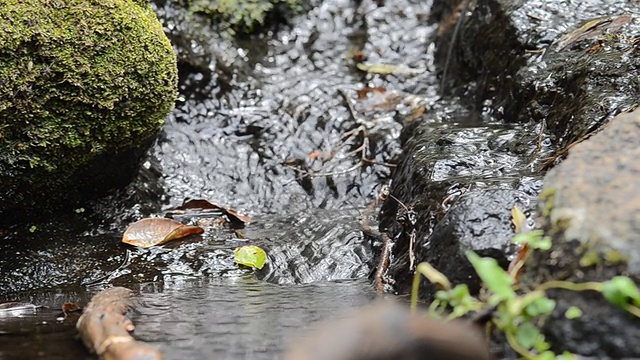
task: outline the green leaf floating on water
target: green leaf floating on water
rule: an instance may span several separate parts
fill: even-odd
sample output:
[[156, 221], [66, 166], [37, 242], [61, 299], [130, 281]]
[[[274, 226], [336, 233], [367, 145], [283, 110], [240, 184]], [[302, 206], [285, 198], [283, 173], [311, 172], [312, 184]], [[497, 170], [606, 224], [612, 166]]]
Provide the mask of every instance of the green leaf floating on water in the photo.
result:
[[244, 246], [234, 249], [234, 261], [238, 264], [256, 268], [261, 269], [263, 268], [266, 262], [267, 256], [265, 251], [259, 247], [251, 245], [247, 246]]

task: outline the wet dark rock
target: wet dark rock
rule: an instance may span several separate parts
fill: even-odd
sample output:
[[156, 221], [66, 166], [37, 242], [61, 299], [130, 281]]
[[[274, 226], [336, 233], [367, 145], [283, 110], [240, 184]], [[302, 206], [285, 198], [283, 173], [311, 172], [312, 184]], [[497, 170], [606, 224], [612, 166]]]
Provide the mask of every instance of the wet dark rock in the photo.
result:
[[[637, 142], [640, 137], [640, 110], [615, 117], [606, 127], [586, 141], [573, 147], [567, 159], [547, 174], [541, 198], [540, 209], [545, 231], [553, 236], [554, 246], [550, 252], [536, 252], [526, 268], [525, 284], [531, 286], [547, 280], [556, 279], [576, 282], [593, 281], [606, 281], [617, 275], [628, 275], [636, 284], [640, 283], [640, 186], [637, 180], [640, 175], [640, 149]], [[640, 320], [606, 302], [600, 294], [557, 291], [552, 293], [558, 304], [553, 316], [547, 322], [545, 330], [557, 350], [568, 350], [579, 354], [601, 358], [640, 358]], [[582, 309], [583, 316], [574, 320], [564, 319], [564, 312], [571, 304]]]
[[[433, 232], [416, 252], [416, 263], [426, 261], [445, 274], [454, 284], [467, 283], [472, 292], [479, 291], [479, 280], [465, 255], [467, 251], [471, 250], [482, 256], [496, 258], [503, 266], [507, 266], [509, 256], [514, 253], [515, 248], [511, 240], [514, 233], [511, 218], [511, 209], [516, 205], [522, 209], [528, 201], [525, 195], [518, 190], [482, 189], [471, 192], [460, 197], [442, 219], [436, 225]], [[404, 274], [407, 270], [407, 255], [402, 254], [392, 268], [392, 272], [398, 274], [399, 279], [411, 279], [410, 273]], [[431, 295], [435, 289], [425, 280], [422, 287], [422, 296]], [[407, 288], [411, 285], [402, 281], [398, 283], [398, 288]]]
[[[449, 1], [436, 1], [434, 8], [439, 9], [442, 36], [437, 40], [439, 50], [438, 61], [443, 69], [448, 60], [448, 82], [470, 83], [465, 89], [457, 88], [456, 93], [474, 94], [478, 107], [487, 99], [492, 99], [492, 106], [507, 121], [544, 121], [555, 144], [561, 149], [586, 135], [620, 112], [630, 109], [637, 100], [640, 89], [637, 79], [640, 74], [640, 57], [636, 56], [638, 45], [635, 39], [640, 29], [638, 21], [628, 16], [638, 5], [634, 0], [619, 1], [612, 3], [604, 0], [564, 3], [551, 3], [539, 1], [492, 0], [479, 2], [471, 9], [456, 39], [451, 58], [447, 59], [447, 51], [450, 43], [457, 12], [451, 10]], [[587, 27], [589, 31], [574, 31], [593, 19], [601, 19], [601, 25]]]
[[[413, 206], [418, 216], [416, 230], [419, 253], [424, 245], [430, 248], [445, 246], [433, 237], [456, 225], [440, 222], [447, 218], [442, 202], [447, 202], [467, 188], [492, 187], [523, 190], [529, 196], [536, 196], [537, 187], [527, 186], [527, 177], [535, 179], [541, 164], [547, 167], [571, 143], [586, 136], [615, 114], [632, 106], [637, 100], [640, 89], [637, 82], [640, 58], [634, 55], [637, 45], [631, 40], [638, 31], [637, 23], [622, 15], [628, 12], [631, 2], [622, 1], [611, 7], [597, 0], [571, 4], [571, 9], [557, 10], [553, 4], [497, 0], [473, 3], [457, 36], [451, 59], [447, 59], [449, 45], [462, 1], [454, 8], [450, 2], [436, 1], [433, 5], [433, 19], [440, 22], [436, 61], [442, 70], [448, 60], [449, 82], [470, 84], [464, 88], [453, 88], [454, 92], [472, 98], [471, 102], [483, 109], [483, 118], [473, 120], [468, 128], [448, 128], [437, 115], [427, 114], [423, 123], [403, 129], [405, 155], [394, 175], [392, 193], [408, 206]], [[397, 269], [407, 269], [407, 231], [394, 218], [401, 207], [389, 200], [381, 212], [381, 227], [398, 236], [390, 273], [396, 281], [396, 291], [408, 291], [408, 277]], [[572, 31], [588, 20], [607, 16], [602, 33], [578, 37]], [[512, 123], [521, 122], [527, 131], [535, 132], [529, 137], [510, 136], [504, 124], [501, 133], [487, 121]], [[417, 258], [438, 261], [439, 254]], [[524, 171], [528, 164], [530, 172]], [[454, 233], [462, 230], [447, 230]]]
[[[454, 284], [467, 283], [472, 292], [477, 292], [480, 287], [480, 282], [465, 255], [470, 249], [482, 256], [496, 258], [506, 269], [510, 256], [514, 254], [515, 249], [511, 240], [514, 234], [511, 218], [511, 210], [515, 205], [526, 211], [530, 206], [529, 198], [520, 190], [488, 188], [474, 190], [459, 197], [433, 228], [432, 232], [424, 234], [424, 226], [418, 226], [415, 250], [415, 263], [428, 262], [448, 277]], [[388, 271], [395, 280], [395, 290], [401, 293], [410, 292], [414, 272], [409, 270], [410, 262], [408, 251], [408, 233], [405, 229], [396, 241], [394, 252], [395, 257]], [[423, 278], [420, 293], [421, 298], [430, 298], [437, 290]]]
[[[513, 234], [510, 223], [512, 207], [516, 204], [525, 211], [531, 208], [540, 186], [540, 181], [535, 172], [530, 171], [528, 155], [533, 151], [535, 137], [525, 125], [507, 125], [479, 119], [449, 118], [440, 112], [436, 106], [422, 122], [405, 128], [403, 132], [405, 154], [394, 174], [391, 189], [394, 196], [416, 212], [415, 238], [416, 264], [422, 261], [428, 261], [456, 282], [469, 282], [473, 289], [479, 288], [474, 273], [468, 264], [464, 252], [471, 249], [500, 260], [504, 264], [511, 251], [508, 243]], [[408, 252], [411, 229], [396, 219], [405, 211], [403, 206], [392, 199], [386, 201], [381, 211], [381, 229], [386, 230], [395, 241], [389, 275], [395, 282], [394, 291], [401, 293], [409, 293], [413, 279]], [[433, 295], [434, 287], [422, 286], [422, 297], [427, 298]]]
[[[473, 96], [478, 107], [490, 103], [494, 114], [507, 122], [540, 122], [541, 139], [555, 149], [555, 154], [542, 162], [543, 168], [549, 167], [565, 154], [567, 148], [588, 137], [616, 115], [634, 108], [640, 95], [640, 58], [636, 39], [640, 30], [638, 19], [631, 16], [638, 3], [631, 0], [612, 3], [599, 0], [555, 4], [550, 2], [497, 0], [476, 3], [463, 23], [450, 59], [445, 59], [457, 15], [449, 2], [437, 1], [434, 5], [437, 20], [442, 20], [437, 60], [443, 69], [449, 60], [448, 85], [466, 83], [464, 87], [453, 87], [454, 92]], [[629, 275], [638, 283], [638, 246], [634, 236], [638, 233], [637, 167], [633, 160], [637, 155], [637, 115], [627, 115], [575, 148], [570, 159], [563, 163], [546, 178], [540, 211], [545, 220], [545, 229], [557, 240], [551, 252], [538, 254], [532, 259], [528, 274], [530, 285], [549, 279], [588, 280], [603, 281], [619, 274]], [[567, 349], [583, 355], [600, 358], [639, 357], [636, 340], [639, 334], [638, 320], [607, 304], [599, 294], [555, 292], [558, 302], [557, 310], [544, 329], [557, 351]], [[570, 322], [563, 317], [564, 312], [571, 304], [583, 308], [584, 316]]]

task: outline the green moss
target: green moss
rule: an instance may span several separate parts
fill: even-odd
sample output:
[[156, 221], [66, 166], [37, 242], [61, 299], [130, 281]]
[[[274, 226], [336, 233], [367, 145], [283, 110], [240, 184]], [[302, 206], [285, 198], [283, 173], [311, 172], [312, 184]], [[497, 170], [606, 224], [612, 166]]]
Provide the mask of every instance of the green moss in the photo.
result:
[[612, 249], [605, 253], [605, 260], [608, 265], [628, 264], [629, 262], [629, 256], [616, 250]]
[[591, 249], [587, 251], [580, 257], [579, 263], [581, 267], [585, 267], [596, 266], [602, 264], [602, 260], [599, 252], [595, 250]]
[[601, 265], [613, 266], [618, 265], [626, 265], [629, 261], [629, 257], [617, 250], [609, 248], [602, 248], [602, 246], [596, 246], [589, 243], [585, 243], [578, 248], [578, 252], [582, 254], [579, 261], [580, 266], [587, 267]]
[[9, 192], [10, 199], [0, 196], [3, 201], [20, 201], [22, 188], [30, 187], [49, 189], [48, 180], [53, 185], [64, 186], [64, 179], [51, 180], [49, 176], [65, 177], [97, 157], [137, 147], [159, 130], [167, 113], [171, 110], [177, 93], [177, 71], [175, 54], [150, 6], [129, 0], [66, 0], [5, 0], [0, 3], [0, 117], [0, 192]]
[[556, 191], [555, 189], [544, 189], [539, 196], [540, 199], [544, 206], [542, 210], [542, 215], [545, 217], [549, 217], [554, 206], [554, 199]]
[[301, 0], [200, 0], [187, 0], [192, 10], [191, 11], [204, 13], [227, 22], [235, 29], [240, 29], [249, 32], [253, 31], [256, 27], [265, 25], [266, 18], [278, 6], [282, 6], [288, 11], [294, 13], [302, 11], [303, 6]]

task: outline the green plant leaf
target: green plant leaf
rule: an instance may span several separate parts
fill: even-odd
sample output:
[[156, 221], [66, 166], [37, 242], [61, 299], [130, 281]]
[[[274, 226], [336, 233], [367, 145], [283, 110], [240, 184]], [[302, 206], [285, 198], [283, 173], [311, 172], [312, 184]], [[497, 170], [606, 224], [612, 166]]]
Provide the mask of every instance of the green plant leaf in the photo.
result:
[[453, 309], [452, 313], [454, 317], [460, 317], [465, 315], [474, 310], [479, 310], [482, 304], [473, 297], [472, 297], [466, 284], [459, 284], [454, 287], [449, 293], [450, 297], [449, 300], [449, 304]]
[[568, 319], [572, 319], [579, 318], [581, 315], [582, 317], [582, 310], [579, 308], [575, 306], [572, 306], [568, 308], [565, 313], [565, 317]]
[[555, 357], [555, 360], [575, 360], [577, 359], [576, 355], [573, 354], [569, 352], [564, 352], [564, 353]]
[[608, 301], [617, 306], [624, 308], [632, 301], [636, 306], [640, 306], [640, 292], [634, 282], [629, 278], [625, 276], [617, 276], [603, 283], [603, 287], [602, 294]]
[[527, 233], [518, 234], [513, 237], [513, 242], [523, 244], [528, 244], [532, 249], [548, 250], [551, 248], [552, 244], [551, 238], [547, 236], [544, 236], [544, 232], [541, 230], [535, 230]]
[[546, 351], [544, 352], [543, 352], [534, 357], [535, 360], [552, 360], [556, 359], [556, 358], [555, 354], [551, 351]]
[[251, 245], [247, 246], [244, 246], [234, 249], [234, 261], [238, 264], [256, 268], [261, 269], [263, 268], [266, 262], [267, 256], [264, 250], [256, 246]]
[[466, 301], [468, 299], [472, 299], [467, 284], [461, 284], [457, 285], [450, 291], [451, 303], [452, 306], [455, 306]]
[[544, 343], [544, 338], [540, 332], [539, 329], [529, 322], [527, 322], [522, 324], [517, 327], [516, 338], [519, 344], [523, 347], [527, 349], [531, 349], [535, 347], [538, 342], [543, 341]]
[[527, 224], [527, 219], [524, 213], [516, 206], [515, 206], [511, 209], [512, 221], [512, 222], [514, 226], [514, 232], [517, 234], [521, 234], [525, 232]]
[[446, 290], [451, 290], [451, 285], [447, 277], [443, 274], [434, 268], [431, 264], [425, 262], [419, 264], [416, 269], [416, 271], [424, 276], [432, 283], [437, 286], [441, 289]]
[[554, 300], [550, 299], [545, 296], [536, 299], [524, 307], [523, 312], [531, 318], [538, 317], [538, 316], [551, 314], [551, 313], [555, 307], [556, 303]]
[[506, 271], [502, 269], [495, 259], [491, 258], [482, 258], [472, 251], [468, 251], [466, 255], [469, 260], [486, 287], [494, 294], [496, 295], [495, 302], [499, 302], [508, 299], [516, 298], [516, 295], [512, 288], [514, 280]]

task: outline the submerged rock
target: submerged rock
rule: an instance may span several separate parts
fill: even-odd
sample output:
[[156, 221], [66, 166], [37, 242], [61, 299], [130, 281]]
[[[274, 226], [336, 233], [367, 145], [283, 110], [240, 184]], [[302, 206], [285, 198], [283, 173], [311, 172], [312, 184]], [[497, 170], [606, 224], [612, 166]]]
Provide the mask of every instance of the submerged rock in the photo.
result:
[[260, 279], [279, 284], [298, 284], [366, 278], [371, 271], [372, 252], [370, 244], [361, 233], [357, 212], [346, 210], [314, 210], [294, 217], [286, 216], [277, 220], [273, 219], [256, 225], [256, 229], [246, 228], [246, 235], [250, 237], [264, 237], [259, 241], [268, 253], [268, 262], [257, 274]]
[[42, 213], [105, 194], [108, 190], [127, 184], [137, 167], [140, 158], [160, 128], [176, 97], [177, 77], [176, 58], [159, 22], [149, 5], [127, 0], [111, 0], [98, 3], [89, 3], [76, 0], [62, 3], [34, 1], [3, 1], [0, 7], [0, 79], [0, 213], [4, 214], [0, 221], [9, 223], [22, 216]]
[[[540, 208], [546, 232], [553, 236], [554, 243], [552, 251], [535, 253], [527, 265], [524, 283], [530, 287], [548, 280], [565, 280], [579, 283], [587, 281], [606, 281], [617, 275], [627, 275], [639, 285], [640, 278], [640, 185], [637, 181], [640, 176], [640, 148], [637, 143], [640, 136], [640, 109], [630, 113], [620, 114], [608, 126], [588, 140], [573, 147], [567, 159], [547, 174], [541, 198]], [[583, 355], [601, 358], [640, 358], [640, 320], [608, 303], [599, 293], [557, 291], [552, 293], [558, 304], [555, 314], [546, 323], [545, 330], [558, 351], [566, 350]], [[582, 308], [583, 314], [579, 319], [569, 320], [564, 317], [564, 311], [571, 305]]]

